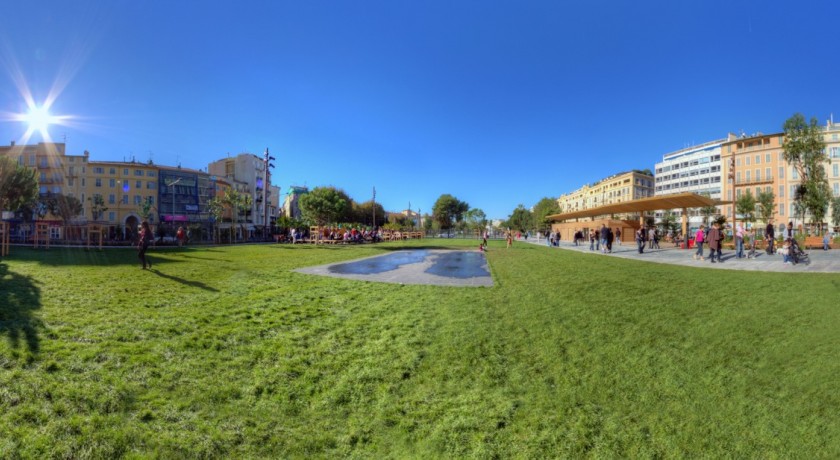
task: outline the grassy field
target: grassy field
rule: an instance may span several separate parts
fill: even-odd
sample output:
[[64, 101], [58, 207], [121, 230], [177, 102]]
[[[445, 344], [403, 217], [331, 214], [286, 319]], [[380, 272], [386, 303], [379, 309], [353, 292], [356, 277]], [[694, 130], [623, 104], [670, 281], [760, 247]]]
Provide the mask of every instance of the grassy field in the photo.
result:
[[369, 283], [293, 273], [294, 268], [364, 257], [406, 246], [475, 246], [473, 242], [431, 240], [418, 243], [331, 247], [265, 245], [152, 251], [153, 271], [141, 271], [132, 250], [16, 249], [0, 265], [0, 458], [229, 457], [415, 457], [539, 458], [552, 457], [840, 457], [840, 275], [739, 272], [661, 265], [521, 244], [507, 251], [495, 241], [488, 254], [494, 288], [456, 288]]

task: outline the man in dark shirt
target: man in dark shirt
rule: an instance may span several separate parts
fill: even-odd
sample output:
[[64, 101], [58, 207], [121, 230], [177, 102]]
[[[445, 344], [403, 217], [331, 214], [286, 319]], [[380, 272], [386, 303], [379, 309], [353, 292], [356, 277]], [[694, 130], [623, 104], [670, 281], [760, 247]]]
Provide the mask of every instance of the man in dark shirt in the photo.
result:
[[773, 219], [771, 217], [768, 221], [765, 231], [766, 252], [770, 255], [774, 254], [775, 230], [773, 223]]

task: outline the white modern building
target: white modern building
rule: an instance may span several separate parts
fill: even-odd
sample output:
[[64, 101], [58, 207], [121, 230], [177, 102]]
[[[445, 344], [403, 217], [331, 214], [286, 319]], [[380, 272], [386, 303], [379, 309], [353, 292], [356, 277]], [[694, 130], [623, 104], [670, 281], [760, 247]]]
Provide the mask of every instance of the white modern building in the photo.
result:
[[[720, 199], [722, 186], [721, 155], [722, 144], [735, 138], [735, 134], [730, 134], [727, 138], [712, 141], [665, 154], [662, 161], [655, 164], [655, 196], [689, 192], [700, 194], [707, 194], [714, 199]], [[689, 228], [693, 230], [699, 227], [703, 219], [698, 210], [689, 210]], [[670, 210], [679, 222], [681, 216], [681, 209]], [[663, 218], [663, 211], [659, 211], [654, 215], [658, 219]]]
[[[264, 159], [253, 154], [247, 153], [242, 153], [234, 157], [229, 157], [212, 162], [208, 166], [208, 171], [210, 175], [227, 178], [229, 180], [247, 184], [243, 191], [252, 196], [252, 209], [245, 214], [246, 222], [250, 224], [248, 230], [253, 232], [254, 226], [263, 227], [271, 224], [266, 218], [266, 207], [263, 200], [265, 186], [271, 191], [271, 176], [269, 172], [267, 184], [265, 184], [266, 168]], [[273, 212], [269, 210], [269, 216]]]

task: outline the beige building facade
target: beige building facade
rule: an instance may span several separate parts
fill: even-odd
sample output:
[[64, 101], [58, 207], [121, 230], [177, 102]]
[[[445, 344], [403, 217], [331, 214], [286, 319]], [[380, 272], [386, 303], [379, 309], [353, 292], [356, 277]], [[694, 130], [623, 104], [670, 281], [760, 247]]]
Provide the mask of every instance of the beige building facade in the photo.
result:
[[[772, 191], [775, 196], [775, 210], [773, 215], [776, 225], [792, 221], [799, 227], [804, 224], [795, 207], [795, 192], [801, 181], [796, 170], [784, 160], [784, 132], [768, 134], [743, 135], [722, 145], [721, 164], [723, 171], [722, 200], [734, 202], [723, 207], [723, 212], [730, 223], [734, 219], [741, 221], [741, 215], [736, 215], [735, 202], [749, 190], [753, 197], [762, 191]], [[826, 144], [827, 159], [825, 165], [826, 174], [833, 198], [840, 196], [840, 126], [830, 121], [823, 128], [823, 139]], [[824, 221], [831, 223], [831, 207]], [[756, 224], [767, 225], [763, 221]], [[806, 216], [806, 221], [811, 222]]]
[[654, 196], [654, 176], [644, 171], [634, 170], [612, 175], [593, 184], [587, 184], [575, 191], [560, 196], [557, 201], [562, 213], [580, 211], [601, 206]]

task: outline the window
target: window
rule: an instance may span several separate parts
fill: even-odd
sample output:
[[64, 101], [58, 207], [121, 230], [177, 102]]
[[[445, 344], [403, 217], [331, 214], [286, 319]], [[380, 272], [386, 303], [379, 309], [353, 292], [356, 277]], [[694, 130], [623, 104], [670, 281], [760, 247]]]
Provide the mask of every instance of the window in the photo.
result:
[[109, 212], [108, 215], [108, 220], [112, 222], [116, 220], [116, 216], [115, 212]]
[[779, 179], [784, 179], [785, 175], [784, 174], [785, 168], [782, 166], [781, 166], [777, 169], [779, 169]]
[[122, 196], [122, 201], [121, 199], [122, 204], [128, 204], [128, 200], [129, 196], [126, 194]]
[[126, 168], [124, 168], [123, 171], [123, 176], [128, 176], [129, 174], [129, 170]]
[[736, 173], [736, 183], [740, 183], [741, 181], [741, 173], [742, 172], [738, 171]]
[[135, 195], [134, 198], [134, 203], [135, 205], [139, 205], [141, 203], [142, 197], [139, 195]]
[[109, 174], [110, 173], [111, 175], [115, 175], [116, 173], [116, 172], [115, 168], [110, 168]]
[[792, 180], [797, 180], [799, 179], [798, 175], [798, 171], [794, 168], [792, 168], [792, 172], [791, 177]]
[[96, 187], [100, 187], [102, 186], [102, 182], [101, 178], [96, 178], [95, 181], [95, 185]]
[[750, 165], [750, 158], [751, 157], [747, 156], [745, 158], [745, 165], [748, 166]]
[[833, 177], [840, 177], [840, 165], [836, 164], [834, 164], [833, 163], [832, 168]]
[[149, 189], [151, 190], [156, 188], [156, 183], [152, 181], [148, 181], [150, 182], [147, 182], [147, 189]]
[[110, 188], [114, 188], [116, 185], [116, 180], [112, 178], [113, 179], [109, 179], [109, 186]]
[[109, 194], [109, 204], [115, 204], [116, 200], [115, 195], [113, 194]]
[[770, 153], [767, 153], [765, 156], [765, 163], [769, 163], [768, 164], [771, 162], [771, 158], [772, 158]]
[[835, 182], [833, 185], [833, 191], [835, 196], [840, 196], [840, 183]]
[[153, 205], [154, 203], [154, 198], [155, 197], [151, 196], [149, 197], [148, 198], [148, 203]]
[[746, 182], [748, 182], [749, 183], [751, 179], [751, 172], [752, 171], [748, 170], [745, 172], [746, 178], [745, 176]]
[[741, 198], [742, 190], [740, 189], [739, 188], [736, 192], [736, 198], [739, 199]]
[[93, 170], [94, 174], [104, 174], [104, 168], [100, 167], [94, 167]]
[[136, 183], [135, 189], [140, 190], [138, 189], [142, 189], [142, 181], [137, 180]]
[[87, 179], [83, 178], [81, 180], [81, 185], [83, 188], [86, 184], [86, 180]]
[[778, 161], [782, 162], [783, 160], [784, 162], [784, 152], [782, 151], [780, 151], [778, 155]]
[[134, 175], [137, 176], [143, 176], [143, 170], [134, 170]]
[[784, 205], [783, 203], [779, 203], [778, 208], [778, 213], [780, 216], [784, 216], [785, 215], [784, 210], [785, 210]]
[[147, 172], [147, 177], [154, 177], [156, 176], [155, 171], [150, 170], [148, 171]]
[[771, 168], [767, 167], [769, 168], [765, 168], [765, 176], [766, 180], [772, 180], [771, 172]]
[[760, 164], [760, 155], [756, 155], [755, 158], [755, 163], [756, 165]]

